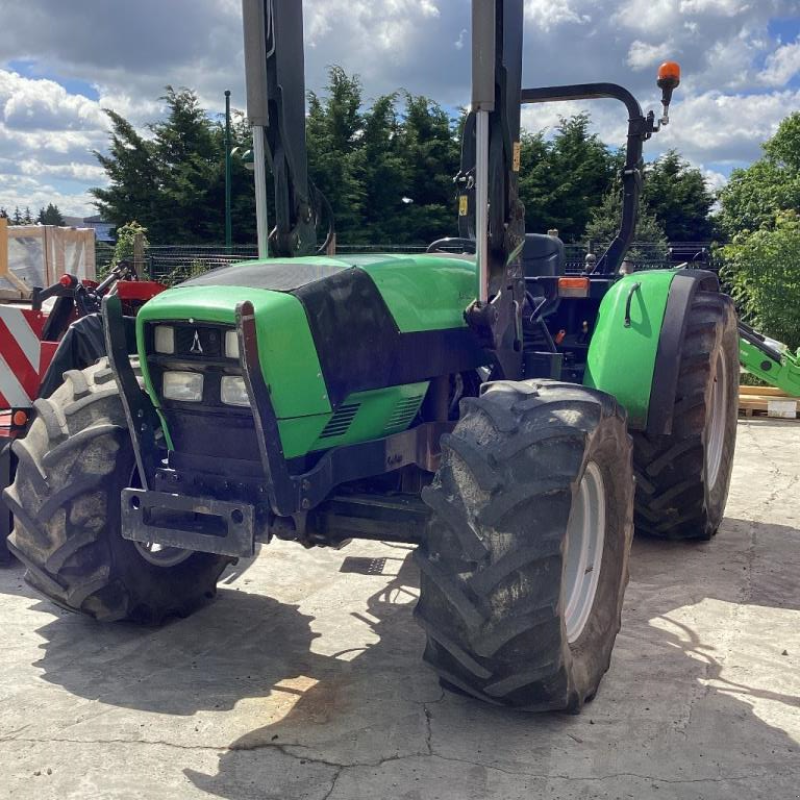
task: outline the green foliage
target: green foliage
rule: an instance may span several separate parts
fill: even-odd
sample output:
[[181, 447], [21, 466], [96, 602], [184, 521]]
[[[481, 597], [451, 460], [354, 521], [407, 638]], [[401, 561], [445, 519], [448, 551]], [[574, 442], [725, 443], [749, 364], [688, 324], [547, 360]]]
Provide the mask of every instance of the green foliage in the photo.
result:
[[674, 150], [670, 150], [662, 157], [647, 166], [642, 204], [659, 222], [667, 239], [671, 241], [694, 242], [706, 242], [714, 237], [714, 227], [709, 215], [716, 199], [708, 189], [701, 170], [692, 167]]
[[137, 236], [142, 235], [142, 245], [146, 248], [149, 243], [147, 239], [147, 229], [135, 221], [124, 224], [117, 229], [117, 239], [111, 264], [112, 268], [118, 265], [120, 262], [125, 260], [132, 261], [134, 256], [135, 243]]
[[720, 193], [721, 211], [719, 219], [722, 230], [731, 238], [741, 233], [774, 227], [780, 213], [800, 208], [800, 112], [795, 112], [783, 121], [774, 137], [764, 145], [765, 156], [746, 169], [734, 171], [728, 184]]
[[61, 213], [57, 206], [51, 203], [45, 208], [40, 209], [37, 219], [38, 223], [45, 225], [64, 226], [65, 222]]
[[[586, 238], [595, 252], [600, 255], [616, 236], [621, 227], [622, 207], [621, 189], [617, 188], [604, 197], [601, 205], [593, 211], [592, 217], [586, 229]], [[669, 257], [667, 238], [659, 221], [647, 208], [642, 208], [639, 213], [634, 241], [641, 246], [632, 248], [627, 257], [636, 264], [643, 265], [653, 261], [663, 261]]]
[[[91, 190], [101, 215], [118, 227], [135, 218], [148, 230], [152, 241], [164, 244], [224, 242], [224, 124], [210, 120], [192, 91], [167, 87], [165, 101], [167, 112], [165, 120], [149, 126], [153, 138], [145, 138], [125, 118], [113, 111], [106, 111], [113, 126], [108, 153], [94, 153], [109, 178], [109, 187]], [[239, 157], [232, 160], [232, 208], [235, 242], [251, 243], [255, 237], [255, 204], [251, 176]], [[232, 148], [247, 149], [252, 145], [249, 130], [241, 115], [237, 115], [232, 126]]]
[[[460, 140], [466, 114], [456, 120], [429, 98], [398, 92], [365, 102], [359, 78], [333, 66], [323, 93], [309, 93], [306, 133], [310, 178], [333, 207], [340, 244], [424, 244], [457, 231], [456, 191], [453, 180], [460, 167]], [[151, 136], [145, 136], [119, 114], [109, 110], [112, 132], [108, 152], [95, 154], [110, 180], [107, 187], [91, 190], [102, 216], [119, 227], [136, 218], [148, 231], [152, 242], [160, 244], [221, 243], [224, 239], [224, 126], [210, 118], [192, 91], [166, 87], [164, 119], [149, 126]], [[582, 241], [588, 231], [613, 239], [612, 222], [619, 219], [619, 209], [614, 210], [623, 158], [592, 133], [588, 114], [562, 120], [551, 137], [544, 132], [522, 134], [520, 190], [530, 232], [558, 229], [564, 241]], [[672, 152], [650, 167], [651, 188], [644, 199], [661, 226], [644, 213], [640, 233], [650, 241], [662, 242], [664, 230], [676, 238], [706, 239], [711, 199], [700, 175]], [[239, 158], [233, 158], [233, 226], [235, 243], [252, 243], [255, 239], [255, 207], [252, 177]], [[242, 116], [235, 116], [232, 147], [244, 150], [251, 146], [250, 130]]]
[[596, 135], [589, 132], [591, 118], [586, 114], [580, 114], [568, 119], [562, 119], [553, 138], [548, 141], [543, 131], [536, 134], [524, 133], [521, 142], [520, 196], [525, 206], [528, 229], [537, 233], [557, 228], [563, 240], [574, 241], [583, 236], [595, 210], [599, 208], [610, 189], [618, 172], [618, 159]]
[[793, 349], [800, 347], [800, 220], [795, 212], [785, 212], [775, 215], [774, 225], [749, 234], [740, 234], [733, 242], [722, 249], [722, 256], [725, 263], [722, 274], [740, 311], [747, 321], [763, 333], [783, 342]]

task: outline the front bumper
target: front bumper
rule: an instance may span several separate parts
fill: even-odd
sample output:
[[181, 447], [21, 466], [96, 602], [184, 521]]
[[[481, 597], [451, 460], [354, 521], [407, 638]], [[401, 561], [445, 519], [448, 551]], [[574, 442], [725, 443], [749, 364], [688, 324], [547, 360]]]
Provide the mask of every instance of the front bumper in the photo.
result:
[[256, 508], [249, 504], [179, 495], [129, 488], [122, 492], [122, 538], [136, 542], [244, 558], [254, 555], [256, 536]]

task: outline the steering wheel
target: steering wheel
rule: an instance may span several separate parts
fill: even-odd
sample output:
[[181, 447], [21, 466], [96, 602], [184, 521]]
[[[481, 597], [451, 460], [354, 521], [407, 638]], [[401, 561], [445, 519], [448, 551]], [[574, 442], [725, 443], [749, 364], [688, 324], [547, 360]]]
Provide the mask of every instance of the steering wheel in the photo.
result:
[[460, 237], [447, 237], [435, 241], [427, 248], [426, 253], [452, 253], [455, 249], [460, 247], [462, 251], [472, 254], [476, 254], [476, 242], [472, 239]]

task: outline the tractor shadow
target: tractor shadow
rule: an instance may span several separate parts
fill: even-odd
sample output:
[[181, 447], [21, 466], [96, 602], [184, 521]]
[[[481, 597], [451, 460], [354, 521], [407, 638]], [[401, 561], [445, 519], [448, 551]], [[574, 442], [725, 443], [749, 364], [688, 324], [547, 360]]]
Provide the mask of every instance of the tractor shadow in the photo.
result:
[[[765, 773], [786, 771], [789, 760], [800, 770], [797, 742], [778, 726], [767, 724], [754, 708], [785, 718], [798, 714], [800, 696], [763, 680], [757, 687], [730, 677], [737, 674], [725, 662], [736, 654], [706, 640], [700, 629], [709, 630], [709, 621], [693, 624], [697, 607], [724, 625], [744, 606], [759, 606], [774, 615], [800, 610], [800, 598], [793, 585], [797, 569], [785, 569], [778, 554], [760, 554], [768, 563], [754, 563], [748, 548], [732, 553], [713, 552], [718, 543], [690, 544], [638, 539], [634, 544], [624, 622], [612, 664], [596, 698], [579, 717], [555, 714], [533, 716], [488, 706], [448, 693], [436, 694], [436, 683], [418, 660], [425, 640], [412, 626], [411, 606], [394, 606], [390, 600], [397, 590], [414, 591], [419, 582], [415, 566], [407, 559], [390, 584], [368, 600], [368, 615], [378, 620], [374, 629], [380, 640], [327, 680], [321, 680], [304, 693], [281, 720], [256, 728], [231, 743], [214, 776], [185, 770], [195, 786], [214, 796], [234, 798], [244, 764], [242, 752], [254, 755], [276, 745], [296, 758], [367, 767], [330, 797], [428, 797], [440, 793], [477, 798], [500, 796], [497, 791], [474, 783], [477, 768], [485, 776], [494, 769], [523, 776], [570, 773], [601, 777], [610, 773], [715, 779], [721, 774]], [[800, 552], [800, 531], [784, 526], [728, 519], [721, 534], [780, 540], [783, 552]], [[387, 793], [387, 777], [403, 775], [403, 756], [441, 756], [443, 760], [426, 762], [423, 794]], [[749, 583], [742, 583], [742, 568], [750, 571]]]
[[[367, 598], [362, 611], [346, 610], [363, 604], [331, 592], [331, 608], [315, 617], [300, 611], [301, 606], [222, 586], [219, 599], [188, 620], [177, 621], [158, 631], [124, 626], [101, 626], [68, 614], [37, 630], [43, 638], [42, 679], [104, 705], [183, 717], [229, 710], [238, 727], [219, 717], [220, 730], [235, 732], [222, 746], [216, 773], [183, 770], [196, 788], [216, 797], [241, 798], [243, 780], [256, 777], [278, 796], [291, 796], [295, 770], [350, 765], [373, 766], [361, 774], [366, 783], [331, 797], [412, 797], [375, 782], [386, 769], [401, 776], [405, 757], [442, 756], [425, 764], [425, 797], [450, 788], [472, 797], [501, 796], [472, 783], [475, 773], [580, 774], [590, 777], [613, 773], [715, 779], [720, 775], [786, 772], [789, 761], [800, 771], [797, 742], [775, 721], [798, 716], [800, 701], [790, 682], [737, 679], [736, 651], [725, 647], [721, 634], [742, 610], [758, 605], [765, 628], [783, 621], [796, 627], [796, 617], [786, 612], [800, 610], [795, 577], [800, 571], [800, 531], [784, 526], [728, 519], [716, 543], [688, 544], [636, 539], [623, 623], [611, 667], [596, 699], [577, 717], [556, 714], [536, 716], [489, 707], [442, 691], [420, 660], [425, 638], [412, 619], [413, 597], [418, 591], [418, 571], [406, 553], [375, 545], [375, 556], [389, 556], [384, 575], [359, 575], [357, 593]], [[361, 625], [368, 635], [354, 646], [333, 625], [335, 647], [318, 631], [323, 618], [337, 613]], [[286, 553], [286, 587], [305, 574], [302, 560], [316, 557], [299, 550]], [[328, 556], [326, 567], [346, 572], [347, 550]], [[761, 659], [766, 643], [747, 628], [747, 641]], [[256, 703], [241, 724], [241, 702]], [[770, 669], [796, 662], [797, 653], [788, 661], [774, 660]], [[750, 540], [763, 544], [756, 556]]]

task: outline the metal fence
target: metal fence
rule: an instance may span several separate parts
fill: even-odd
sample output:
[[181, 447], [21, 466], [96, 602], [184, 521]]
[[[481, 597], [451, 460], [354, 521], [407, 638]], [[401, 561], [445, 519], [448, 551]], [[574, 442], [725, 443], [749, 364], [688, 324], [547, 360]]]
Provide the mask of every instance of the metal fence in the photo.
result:
[[[152, 246], [147, 249], [145, 255], [149, 275], [153, 279], [172, 285], [215, 268], [258, 258], [256, 245], [238, 245], [228, 248], [223, 245], [205, 245], [201, 246]], [[667, 250], [658, 245], [638, 244], [631, 248], [632, 258], [636, 269], [656, 269], [671, 268], [686, 261], [710, 263], [711, 246], [706, 243], [672, 244]], [[426, 245], [383, 245], [373, 246], [340, 244], [336, 252], [341, 255], [366, 254], [420, 254], [426, 251]], [[566, 268], [568, 273], [577, 273], [583, 271], [589, 245], [566, 245]], [[109, 261], [111, 253], [105, 247], [102, 252], [98, 246], [98, 269]], [[593, 252], [601, 255], [605, 247], [598, 246]]]

